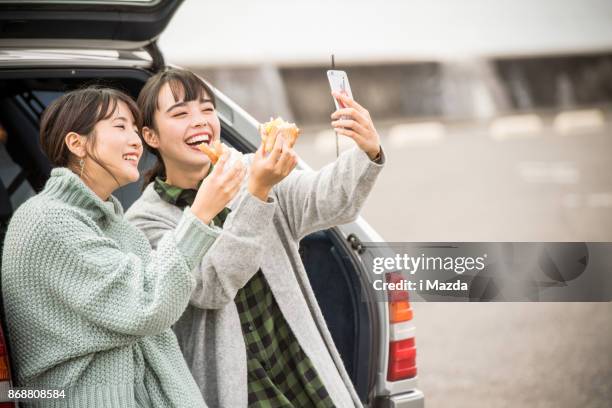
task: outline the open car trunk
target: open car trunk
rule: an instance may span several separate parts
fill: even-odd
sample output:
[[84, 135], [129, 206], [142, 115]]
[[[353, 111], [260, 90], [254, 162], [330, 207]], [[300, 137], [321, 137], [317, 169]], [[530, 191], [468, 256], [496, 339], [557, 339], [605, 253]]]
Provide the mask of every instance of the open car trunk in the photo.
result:
[[[39, 148], [38, 127], [41, 113], [50, 102], [65, 92], [90, 83], [103, 84], [121, 89], [135, 98], [151, 72], [141, 69], [95, 69], [85, 68], [76, 70], [68, 69], [27, 69], [4, 71], [0, 70], [0, 121], [7, 131], [8, 138], [4, 147], [0, 142], [0, 203], [4, 203], [5, 222], [21, 203], [43, 188], [51, 170], [50, 164]], [[378, 320], [373, 304], [362, 301], [361, 292], [364, 284], [361, 280], [358, 267], [347, 243], [336, 228], [311, 234], [302, 240], [300, 251], [314, 291], [330, 331], [350, 376], [362, 400], [368, 400], [377, 374], [378, 348], [376, 335]], [[222, 139], [227, 143], [246, 153], [251, 153], [249, 146], [231, 126], [222, 119]], [[140, 194], [142, 187], [140, 180], [113, 193], [127, 209]], [[139, 165], [141, 174], [154, 163], [154, 157], [146, 154]], [[4, 235], [0, 232], [0, 242]]]
[[82, 48], [89, 47], [115, 49], [138, 49], [155, 40], [167, 25], [183, 0], [53, 0], [0, 0], [0, 47], [40, 48], [45, 47], [59, 48], [76, 46]]

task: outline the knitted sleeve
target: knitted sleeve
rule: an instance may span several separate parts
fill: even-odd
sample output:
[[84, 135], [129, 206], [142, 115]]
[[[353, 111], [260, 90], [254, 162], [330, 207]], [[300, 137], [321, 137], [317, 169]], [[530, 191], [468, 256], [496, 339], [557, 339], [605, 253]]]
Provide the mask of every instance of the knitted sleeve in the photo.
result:
[[210, 250], [203, 258], [200, 265], [195, 288], [191, 295], [190, 304], [196, 307], [204, 309], [218, 309], [233, 301], [237, 293], [261, 267], [267, 235], [266, 230], [273, 228], [272, 220], [276, 207], [275, 201], [271, 198], [265, 202], [253, 196], [245, 189], [238, 204], [226, 219], [219, 237]]
[[312, 232], [353, 221], [357, 217], [381, 170], [385, 160], [383, 155], [380, 163], [370, 160], [366, 153], [356, 147], [341, 154], [339, 158], [316, 172], [312, 171], [295, 170], [274, 188], [279, 206], [285, 215], [294, 238], [298, 240]]
[[[237, 293], [257, 271], [261, 265], [267, 228], [272, 228], [272, 219], [277, 205], [271, 198], [266, 202], [261, 201], [244, 189], [239, 196], [236, 206], [228, 217], [217, 239], [196, 269], [196, 282], [190, 302], [193, 306], [204, 309], [218, 309], [233, 301]], [[175, 227], [170, 219], [162, 216], [152, 208], [142, 207], [135, 211], [133, 206], [127, 215], [128, 220], [145, 234], [154, 249], [158, 248], [164, 235]]]
[[138, 231], [125, 222], [121, 224], [127, 233], [143, 240], [147, 248], [139, 254], [126, 250], [125, 246], [100, 234], [97, 225], [77, 211], [62, 209], [63, 214], [43, 220], [38, 234], [31, 234], [33, 247], [46, 248], [46, 253], [37, 253], [32, 270], [37, 270], [37, 285], [44, 285], [43, 291], [55, 299], [54, 305], [60, 304], [94, 325], [114, 332], [137, 336], [155, 335], [169, 328], [179, 318], [186, 307], [195, 281], [192, 271], [213, 242], [216, 234], [202, 223], [190, 212], [185, 212], [177, 227], [162, 238], [156, 251], [152, 251]]

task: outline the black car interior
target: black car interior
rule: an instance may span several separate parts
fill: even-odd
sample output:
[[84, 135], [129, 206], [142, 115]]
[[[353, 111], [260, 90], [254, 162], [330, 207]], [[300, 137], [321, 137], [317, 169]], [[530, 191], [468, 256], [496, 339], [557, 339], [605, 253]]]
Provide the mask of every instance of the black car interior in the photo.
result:
[[[24, 201], [42, 189], [51, 171], [51, 165], [40, 149], [38, 138], [38, 124], [42, 112], [49, 103], [64, 92], [94, 83], [111, 86], [121, 89], [135, 98], [150, 73], [144, 70], [128, 69], [82, 69], [77, 71], [66, 69], [0, 71], [0, 122], [7, 131], [8, 137], [5, 144], [0, 143], [0, 250], [8, 222], [13, 211]], [[374, 334], [376, 330], [375, 304], [362, 301], [362, 291], [364, 284], [346, 241], [337, 230], [331, 229], [309, 235], [300, 242], [300, 250], [310, 281], [330, 331], [350, 376], [362, 400], [366, 401], [377, 374], [374, 369], [377, 356]], [[138, 181], [113, 193], [127, 209], [139, 195], [142, 187]], [[224, 126], [221, 136], [226, 142], [242, 150], [237, 136], [231, 128]], [[141, 162], [141, 173], [153, 164], [154, 158], [150, 157]], [[3, 315], [1, 323], [5, 326], [5, 320]]]

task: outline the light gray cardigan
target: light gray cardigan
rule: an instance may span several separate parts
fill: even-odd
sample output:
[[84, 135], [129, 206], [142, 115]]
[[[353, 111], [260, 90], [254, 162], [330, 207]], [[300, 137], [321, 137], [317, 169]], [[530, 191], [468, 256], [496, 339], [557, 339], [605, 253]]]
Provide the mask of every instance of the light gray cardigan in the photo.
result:
[[[201, 273], [187, 309], [174, 328], [184, 355], [208, 405], [212, 407], [238, 408], [247, 406], [247, 380], [246, 351], [237, 309], [234, 300], [236, 294], [261, 267], [264, 275], [287, 322], [306, 354], [310, 358], [329, 394], [337, 407], [358, 407], [362, 406], [331, 337], [313, 292], [298, 251], [300, 239], [313, 232], [355, 220], [383, 165], [372, 162], [364, 152], [355, 147], [345, 152], [335, 161], [317, 172], [296, 170], [273, 188], [267, 204], [248, 193], [246, 178], [238, 195], [229, 206], [232, 210], [221, 233], [202, 261], [200, 267]], [[150, 184], [126, 214], [127, 219], [143, 231], [155, 248], [165, 232], [176, 227], [182, 213], [179, 208], [162, 200]], [[253, 155], [246, 155], [245, 160], [248, 166]]]

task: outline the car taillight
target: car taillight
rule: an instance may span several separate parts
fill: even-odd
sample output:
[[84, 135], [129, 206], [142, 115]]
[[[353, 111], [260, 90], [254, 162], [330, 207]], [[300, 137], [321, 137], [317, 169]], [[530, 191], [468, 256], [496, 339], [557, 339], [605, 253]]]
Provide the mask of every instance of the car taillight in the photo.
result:
[[[413, 314], [409, 300], [408, 291], [402, 290], [388, 290], [388, 299], [389, 309], [390, 323], [398, 323], [412, 320]], [[386, 279], [388, 283], [397, 283], [401, 282], [403, 278], [400, 272], [391, 272], [386, 275]]]
[[[408, 291], [400, 290], [389, 290], [388, 295], [390, 330], [390, 336], [387, 381], [395, 381], [407, 379], [415, 377], [417, 373], [416, 362], [416, 352], [414, 332], [414, 328], [412, 324], [413, 312], [410, 304]], [[386, 279], [388, 283], [400, 283], [403, 279], [403, 274], [396, 272], [386, 274]]]
[[409, 338], [409, 339], [391, 342], [390, 341], [388, 374], [387, 379], [390, 381], [394, 381], [411, 378], [415, 377], [417, 372], [416, 363], [416, 357], [415, 338]]
[[[5, 341], [5, 338], [1, 326], [0, 327], [0, 388], [5, 389], [9, 389], [11, 386], [10, 380], [11, 381], [9, 360], [8, 351]], [[5, 401], [0, 403], [0, 408], [14, 408], [16, 405], [12, 402]]]
[[0, 334], [0, 381], [10, 381], [10, 372], [8, 359], [7, 348], [5, 344], [4, 336]]
[[413, 313], [409, 301], [399, 301], [395, 302], [389, 302], [390, 322], [393, 323], [397, 323], [405, 321], [410, 321], [413, 317]]

